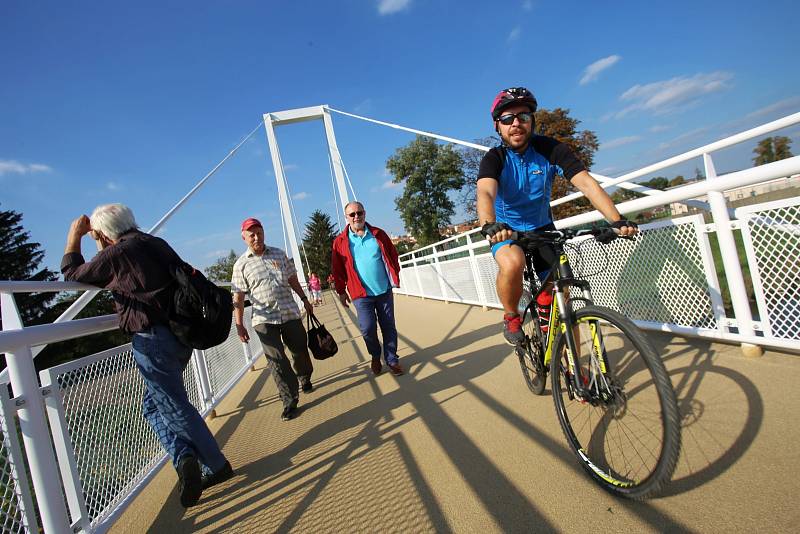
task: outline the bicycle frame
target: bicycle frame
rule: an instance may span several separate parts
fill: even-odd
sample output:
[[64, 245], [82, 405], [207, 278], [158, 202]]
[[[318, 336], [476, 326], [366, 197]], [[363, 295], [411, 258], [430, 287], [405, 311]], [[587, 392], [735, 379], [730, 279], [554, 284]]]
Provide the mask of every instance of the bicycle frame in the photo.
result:
[[[568, 364], [571, 376], [572, 386], [579, 396], [584, 396], [587, 390], [581, 378], [581, 371], [575, 357], [580, 353], [573, 326], [573, 318], [569, 288], [576, 287], [582, 291], [582, 299], [592, 304], [590, 286], [589, 282], [575, 278], [567, 255], [562, 244], [552, 243], [559, 258], [558, 262], [551, 267], [550, 271], [533, 297], [532, 303], [544, 292], [549, 291], [553, 293], [552, 306], [549, 319], [547, 336], [543, 334], [540, 328], [538, 333], [543, 342], [543, 365], [546, 370], [552, 361], [556, 328], [559, 328], [566, 340]], [[601, 372], [606, 372], [605, 352], [600, 331], [595, 324], [590, 324], [592, 342]], [[532, 283], [534, 279], [531, 255], [525, 250], [526, 267], [525, 278]]]

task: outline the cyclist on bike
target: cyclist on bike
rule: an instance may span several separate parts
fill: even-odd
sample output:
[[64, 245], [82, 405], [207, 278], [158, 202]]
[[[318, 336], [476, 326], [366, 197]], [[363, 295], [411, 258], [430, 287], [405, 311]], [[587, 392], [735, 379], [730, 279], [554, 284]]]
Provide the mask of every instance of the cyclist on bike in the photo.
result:
[[[517, 310], [522, 291], [522, 276], [525, 260], [522, 248], [512, 245], [512, 231], [555, 230], [550, 205], [553, 182], [557, 175], [568, 179], [623, 236], [633, 236], [637, 231], [637, 225], [622, 217], [609, 196], [589, 173], [568, 145], [553, 138], [533, 134], [537, 101], [532, 93], [524, 87], [513, 87], [501, 91], [495, 98], [490, 109], [496, 131], [504, 143], [488, 151], [480, 163], [477, 185], [477, 210], [479, 221], [483, 223], [482, 232], [492, 243], [491, 251], [499, 267], [496, 283], [498, 296], [504, 309], [504, 337], [509, 344], [516, 345], [524, 341], [520, 317]], [[550, 267], [557, 259], [551, 246], [542, 246], [534, 257], [534, 267], [540, 279], [544, 279]]]

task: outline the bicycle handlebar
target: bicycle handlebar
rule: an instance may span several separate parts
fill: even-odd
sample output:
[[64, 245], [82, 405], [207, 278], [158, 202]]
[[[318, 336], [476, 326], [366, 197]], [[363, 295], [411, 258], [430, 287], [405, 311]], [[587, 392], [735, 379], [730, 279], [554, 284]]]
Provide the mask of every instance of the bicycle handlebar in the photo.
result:
[[633, 240], [633, 237], [623, 236], [619, 235], [619, 230], [611, 227], [603, 227], [578, 230], [568, 229], [558, 230], [513, 232], [512, 239], [518, 244], [525, 248], [526, 245], [536, 245], [556, 243], [564, 243], [569, 240], [586, 235], [592, 235], [598, 241], [606, 245], [617, 238]]

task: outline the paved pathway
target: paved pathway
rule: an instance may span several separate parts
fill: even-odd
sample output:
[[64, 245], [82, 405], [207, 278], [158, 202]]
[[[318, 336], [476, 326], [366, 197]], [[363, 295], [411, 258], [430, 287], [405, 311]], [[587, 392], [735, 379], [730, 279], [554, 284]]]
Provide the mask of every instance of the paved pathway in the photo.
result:
[[684, 414], [682, 456], [667, 495], [641, 504], [613, 497], [591, 482], [571, 456], [557, 421], [551, 397], [534, 397], [527, 391], [516, 360], [499, 335], [500, 311], [402, 296], [396, 298], [401, 360], [409, 372], [404, 376], [372, 375], [352, 308], [344, 309], [327, 298], [318, 315], [340, 342], [340, 354], [316, 365], [313, 393], [301, 397], [302, 413], [297, 419], [282, 423], [275, 387], [262, 362], [223, 401], [210, 425], [238, 474], [228, 482], [207, 492], [195, 508], [181, 509], [175, 491], [177, 477], [170, 465], [162, 470], [117, 522], [111, 532], [228, 532], [247, 533], [292, 532], [326, 533], [331, 532], [666, 532], [795, 532], [800, 521], [797, 491], [800, 487], [800, 430], [794, 410], [800, 408], [800, 355], [770, 352], [758, 360], [743, 357], [737, 347], [655, 333], [651, 339], [662, 351]]

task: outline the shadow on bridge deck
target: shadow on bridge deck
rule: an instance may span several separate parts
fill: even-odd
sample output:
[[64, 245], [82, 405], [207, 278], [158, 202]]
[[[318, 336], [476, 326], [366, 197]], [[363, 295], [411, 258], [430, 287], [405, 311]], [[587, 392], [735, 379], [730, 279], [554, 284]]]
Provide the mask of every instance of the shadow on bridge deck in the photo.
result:
[[787, 531], [800, 520], [794, 494], [797, 488], [800, 430], [791, 411], [800, 406], [800, 359], [797, 355], [771, 352], [756, 360], [744, 358], [737, 347], [661, 334], [650, 335], [663, 354], [683, 411], [683, 452], [666, 496], [641, 504], [611, 497], [586, 477], [568, 450], [549, 397], [534, 397], [527, 391], [516, 360], [500, 337], [500, 311], [402, 296], [396, 297], [401, 362], [408, 371], [405, 376], [372, 375], [352, 309], [342, 309], [329, 295], [318, 315], [337, 339], [341, 350], [333, 359], [315, 363], [314, 392], [300, 397], [303, 410], [297, 419], [282, 423], [276, 389], [262, 362], [223, 401], [210, 425], [237, 473], [233, 480], [207, 491], [197, 506], [184, 511], [175, 495], [176, 475], [170, 466], [164, 468], [115, 524], [112, 532], [426, 532], [681, 531]]

